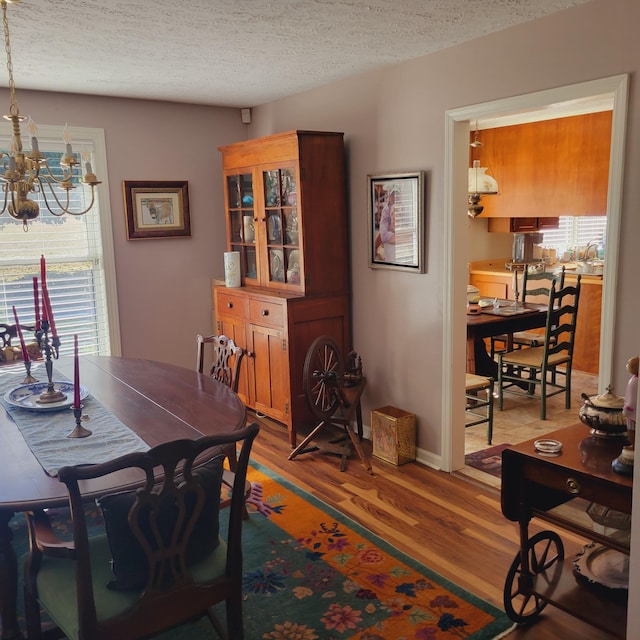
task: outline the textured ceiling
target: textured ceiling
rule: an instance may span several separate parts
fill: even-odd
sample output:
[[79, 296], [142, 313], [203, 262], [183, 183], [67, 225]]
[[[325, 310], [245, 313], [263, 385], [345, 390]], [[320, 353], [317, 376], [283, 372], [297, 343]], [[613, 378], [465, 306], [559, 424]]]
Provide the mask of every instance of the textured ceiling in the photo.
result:
[[[407, 60], [587, 2], [581, 0], [141, 0], [23, 0], [8, 5], [15, 83], [20, 88], [196, 103], [235, 107], [251, 107], [307, 90], [353, 75]], [[7, 73], [0, 71], [0, 85], [8, 85]]]

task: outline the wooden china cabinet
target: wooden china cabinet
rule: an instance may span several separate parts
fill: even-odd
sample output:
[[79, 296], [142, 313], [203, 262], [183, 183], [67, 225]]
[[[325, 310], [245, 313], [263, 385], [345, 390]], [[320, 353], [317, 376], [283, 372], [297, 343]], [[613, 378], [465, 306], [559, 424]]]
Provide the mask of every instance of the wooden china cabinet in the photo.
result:
[[222, 147], [227, 249], [240, 253], [242, 287], [213, 286], [216, 332], [226, 334], [247, 351], [241, 366], [239, 393], [247, 406], [288, 426], [291, 447], [296, 444], [296, 428], [312, 419], [303, 393], [303, 367], [307, 349], [318, 335], [328, 335], [336, 341], [345, 356], [350, 348], [350, 310], [344, 146], [342, 133], [291, 131]]

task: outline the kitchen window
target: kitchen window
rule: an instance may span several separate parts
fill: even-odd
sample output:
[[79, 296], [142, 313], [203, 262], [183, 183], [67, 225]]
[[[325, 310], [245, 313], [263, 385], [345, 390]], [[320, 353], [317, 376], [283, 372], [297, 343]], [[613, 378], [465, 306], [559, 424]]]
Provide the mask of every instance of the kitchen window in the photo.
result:
[[[597, 257], [603, 258], [606, 246], [606, 236], [607, 220], [606, 216], [565, 216], [560, 218], [559, 229], [543, 231], [543, 246], [547, 248], [556, 249], [558, 258], [569, 259], [580, 259], [585, 248], [589, 245], [597, 248]], [[589, 257], [596, 257], [595, 252]]]
[[[0, 323], [15, 324], [11, 307], [15, 305], [21, 324], [32, 325], [34, 321], [33, 277], [37, 275], [40, 286], [40, 256], [45, 255], [47, 266], [47, 282], [58, 333], [61, 339], [60, 355], [70, 355], [73, 351], [73, 335], [77, 333], [81, 354], [107, 355], [120, 353], [114, 266], [108, 188], [105, 183], [96, 189], [96, 203], [87, 214], [80, 216], [65, 215], [58, 218], [49, 212], [40, 193], [33, 193], [29, 196], [40, 205], [40, 216], [30, 223], [27, 233], [23, 229], [23, 223], [13, 218], [6, 212], [0, 216]], [[107, 174], [103, 133], [99, 130], [73, 129], [73, 145], [76, 155], [88, 150], [96, 174], [104, 183]], [[39, 126], [40, 150], [47, 156], [52, 169], [58, 167], [63, 127], [45, 127]], [[90, 197], [90, 191], [79, 186], [71, 192], [73, 201], [71, 210], [83, 210], [84, 199]], [[0, 132], [0, 148], [8, 149], [10, 140], [4, 129]]]

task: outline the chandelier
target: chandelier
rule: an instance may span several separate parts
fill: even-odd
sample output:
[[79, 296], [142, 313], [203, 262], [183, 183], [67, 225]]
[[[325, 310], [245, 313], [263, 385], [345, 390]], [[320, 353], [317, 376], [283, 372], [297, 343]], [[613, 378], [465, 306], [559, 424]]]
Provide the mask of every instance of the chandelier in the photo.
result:
[[32, 193], [39, 193], [49, 212], [56, 216], [67, 214], [78, 216], [85, 214], [92, 208], [95, 200], [95, 187], [100, 183], [93, 172], [87, 155], [83, 159], [85, 163], [85, 176], [79, 180], [91, 187], [91, 200], [84, 210], [72, 211], [70, 193], [76, 186], [73, 181], [77, 166], [81, 164], [73, 154], [70, 135], [67, 125], [64, 131], [65, 152], [60, 161], [62, 173], [58, 178], [54, 175], [45, 157], [39, 150], [36, 125], [29, 117], [28, 121], [31, 137], [31, 150], [27, 153], [23, 150], [20, 125], [27, 118], [20, 115], [15, 92], [7, 10], [7, 3], [16, 3], [21, 0], [0, 0], [2, 11], [10, 95], [10, 113], [3, 117], [12, 124], [12, 140], [9, 153], [0, 152], [0, 178], [4, 199], [0, 211], [1, 216], [6, 210], [14, 219], [22, 221], [24, 230], [28, 231], [28, 221], [36, 219], [40, 212], [39, 204], [28, 196]]

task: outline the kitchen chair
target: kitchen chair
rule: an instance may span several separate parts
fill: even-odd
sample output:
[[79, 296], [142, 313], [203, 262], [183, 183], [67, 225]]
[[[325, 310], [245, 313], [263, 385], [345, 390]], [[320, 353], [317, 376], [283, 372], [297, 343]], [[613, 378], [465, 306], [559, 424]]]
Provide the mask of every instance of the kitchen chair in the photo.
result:
[[198, 334], [197, 339], [198, 348], [197, 351], [197, 363], [196, 368], [199, 373], [204, 373], [205, 351], [205, 345], [209, 344], [213, 345], [211, 350], [212, 356], [209, 375], [229, 386], [236, 393], [238, 389], [238, 385], [241, 360], [244, 354], [244, 349], [236, 345], [234, 341], [223, 335], [213, 335], [206, 337]]
[[[56, 538], [44, 510], [26, 513], [31, 548], [25, 559], [25, 609], [28, 637], [32, 640], [41, 638], [40, 607], [47, 612], [67, 638], [74, 640], [130, 640], [147, 637], [207, 615], [220, 637], [236, 640], [243, 639], [242, 596], [242, 531], [243, 489], [252, 443], [259, 430], [257, 423], [242, 430], [223, 436], [205, 436], [195, 440], [176, 440], [159, 445], [144, 453], [131, 453], [102, 464], [67, 466], [59, 470], [59, 480], [67, 485], [73, 542], [64, 542]], [[105, 532], [89, 537], [85, 515], [84, 480], [107, 479], [114, 473], [140, 478], [140, 488], [103, 496], [97, 500], [104, 518]], [[218, 522], [222, 467], [222, 447], [242, 442], [225, 539], [219, 533]], [[213, 604], [226, 602], [226, 632], [210, 610]]]
[[[493, 409], [494, 391], [495, 383], [494, 378], [481, 376], [474, 374], [466, 373], [466, 388], [465, 392], [466, 404], [466, 415], [471, 417], [465, 423], [466, 428], [485, 423], [487, 423], [487, 444], [492, 445], [493, 419]], [[478, 394], [482, 392], [484, 397]]]
[[[498, 353], [498, 409], [503, 410], [503, 396], [505, 391], [517, 394], [541, 399], [540, 419], [546, 419], [546, 402], [547, 398], [561, 393], [565, 393], [565, 407], [569, 410], [571, 402], [571, 373], [580, 290], [580, 274], [576, 280], [576, 285], [557, 289], [555, 281], [551, 286], [543, 346]], [[536, 387], [540, 387], [540, 391], [536, 394]]]
[[[244, 349], [236, 345], [234, 341], [223, 335], [213, 335], [205, 337], [197, 334], [197, 359], [196, 366], [199, 373], [204, 373], [205, 353], [205, 344], [211, 344], [211, 363], [209, 371], [209, 375], [231, 388], [234, 392], [238, 391], [238, 386], [241, 360], [244, 354]], [[227, 456], [229, 463], [229, 470], [223, 470], [223, 483], [229, 488], [233, 487], [237, 457], [235, 445], [231, 445], [227, 452]], [[247, 481], [245, 488], [245, 500], [250, 496], [251, 484]], [[221, 506], [228, 506], [229, 500], [225, 499]], [[245, 507], [244, 514], [245, 519], [249, 516]]]
[[[559, 272], [538, 271], [530, 272], [528, 268], [523, 270], [522, 293], [522, 302], [538, 302], [543, 296], [545, 303], [549, 296], [551, 284], [556, 281], [558, 290], [564, 287], [565, 269], [563, 265]], [[504, 334], [491, 337], [490, 342], [490, 355], [493, 360], [496, 352], [495, 343], [499, 342], [505, 345], [512, 345], [516, 348], [541, 346], [544, 341], [544, 335], [533, 331], [520, 331], [509, 336]]]

